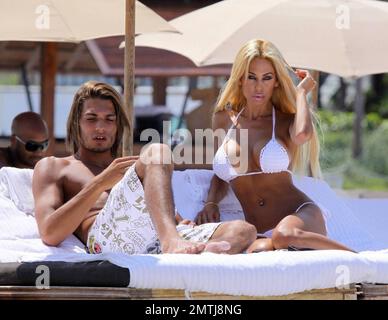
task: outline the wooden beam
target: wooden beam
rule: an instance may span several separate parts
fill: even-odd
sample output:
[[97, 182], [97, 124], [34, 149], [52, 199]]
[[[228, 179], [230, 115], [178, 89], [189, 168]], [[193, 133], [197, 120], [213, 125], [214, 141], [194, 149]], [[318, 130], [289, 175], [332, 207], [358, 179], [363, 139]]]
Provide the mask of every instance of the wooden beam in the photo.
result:
[[3, 41], [1, 42], [0, 43], [0, 51], [3, 50], [7, 47], [8, 42], [7, 41]]
[[360, 293], [360, 300], [388, 300], [388, 284], [377, 284], [363, 283], [361, 284]]
[[[85, 42], [85, 43], [96, 63], [102, 74], [107, 75], [112, 75], [111, 73], [111, 69], [108, 64], [103, 53], [100, 48], [97, 44], [95, 40], [89, 40]], [[122, 76], [123, 72], [121, 69], [121, 74]]]
[[46, 42], [41, 44], [42, 48], [41, 53], [41, 95], [40, 93], [41, 101], [41, 107], [40, 112], [43, 118], [46, 122], [48, 127], [50, 143], [47, 153], [47, 156], [54, 154], [55, 145], [54, 132], [54, 112], [55, 90], [55, 79], [57, 67], [57, 43]]
[[133, 145], [134, 109], [133, 105], [134, 97], [134, 86], [135, 52], [134, 42], [135, 28], [135, 0], [126, 0], [125, 25], [125, 41], [124, 74], [124, 106], [126, 110], [130, 126], [124, 130], [123, 143], [123, 155], [133, 155]]
[[76, 64], [80, 59], [85, 49], [85, 44], [83, 43], [81, 43], [77, 45], [77, 46], [67, 61], [67, 62], [64, 67], [64, 69], [67, 71], [71, 71], [69, 70], [73, 69]]
[[[135, 74], [139, 77], [143, 76], [148, 77], [163, 77], [186, 76], [229, 76], [231, 71], [231, 67], [212, 67], [202, 67], [198, 68], [194, 67], [173, 67], [169, 68], [153, 67], [141, 67], [135, 68]], [[109, 76], [123, 76], [123, 68], [111, 68], [107, 65], [104, 72], [100, 66], [96, 60], [97, 64], [104, 75]]]

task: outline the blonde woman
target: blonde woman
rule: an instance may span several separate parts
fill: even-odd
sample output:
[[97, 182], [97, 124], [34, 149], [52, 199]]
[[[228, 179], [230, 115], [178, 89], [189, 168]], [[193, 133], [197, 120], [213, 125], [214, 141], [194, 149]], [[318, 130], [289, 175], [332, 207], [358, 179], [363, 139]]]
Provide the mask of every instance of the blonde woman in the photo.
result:
[[219, 221], [220, 217], [218, 204], [226, 194], [230, 185], [241, 204], [247, 221], [256, 227], [258, 234], [257, 240], [248, 248], [248, 252], [254, 252], [287, 248], [334, 249], [351, 250], [343, 245], [327, 238], [326, 221], [323, 210], [305, 194], [293, 185], [292, 172], [305, 172], [307, 167], [315, 178], [320, 176], [319, 155], [319, 143], [313, 120], [313, 115], [306, 98], [307, 93], [313, 89], [315, 82], [306, 70], [297, 70], [296, 74], [302, 80], [296, 88], [293, 83], [289, 72], [293, 70], [287, 64], [279, 51], [272, 43], [262, 40], [251, 40], [242, 47], [237, 55], [228, 81], [217, 102], [213, 118], [213, 130], [223, 129], [226, 135], [222, 141], [217, 141], [219, 147], [214, 157], [213, 164], [214, 176], [211, 181], [207, 199], [202, 211], [198, 213], [196, 220], [198, 224]]

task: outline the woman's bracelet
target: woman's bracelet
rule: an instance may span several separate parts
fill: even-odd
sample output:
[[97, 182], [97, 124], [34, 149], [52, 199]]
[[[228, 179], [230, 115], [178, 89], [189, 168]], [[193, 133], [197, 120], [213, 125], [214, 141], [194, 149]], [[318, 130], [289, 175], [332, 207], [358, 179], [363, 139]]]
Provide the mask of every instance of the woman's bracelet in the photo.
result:
[[206, 202], [204, 205], [205, 208], [207, 205], [213, 205], [217, 207], [219, 210], [219, 204], [215, 202], [209, 201], [210, 202]]

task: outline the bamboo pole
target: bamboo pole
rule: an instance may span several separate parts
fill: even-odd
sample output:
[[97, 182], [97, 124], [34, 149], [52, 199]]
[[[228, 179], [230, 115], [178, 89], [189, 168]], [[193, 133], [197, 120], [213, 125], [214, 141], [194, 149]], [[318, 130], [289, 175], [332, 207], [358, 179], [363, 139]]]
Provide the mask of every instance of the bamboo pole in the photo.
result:
[[126, 0], [125, 19], [125, 41], [124, 74], [124, 104], [127, 116], [131, 127], [124, 129], [123, 144], [123, 155], [133, 155], [133, 144], [134, 110], [133, 102], [134, 100], [134, 68], [135, 64], [134, 47], [135, 25], [135, 0]]

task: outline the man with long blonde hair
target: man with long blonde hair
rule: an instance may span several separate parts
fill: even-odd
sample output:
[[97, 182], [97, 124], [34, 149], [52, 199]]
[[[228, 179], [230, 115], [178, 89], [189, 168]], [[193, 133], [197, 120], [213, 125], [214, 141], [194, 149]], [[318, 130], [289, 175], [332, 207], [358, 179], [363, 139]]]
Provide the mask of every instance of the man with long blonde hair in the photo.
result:
[[35, 168], [33, 178], [33, 191], [35, 202], [35, 213], [41, 238], [47, 245], [57, 246], [71, 234], [75, 234], [86, 246], [90, 253], [111, 252], [119, 252], [128, 254], [147, 253], [198, 253], [204, 251], [235, 253], [245, 250], [255, 238], [255, 231], [253, 226], [245, 222], [214, 223], [197, 226], [187, 221], [175, 226], [179, 216], [175, 215], [171, 184], [171, 179], [173, 168], [171, 153], [168, 146], [156, 143], [151, 145], [141, 153], [140, 157], [129, 156], [121, 157], [121, 139], [125, 128], [130, 126], [119, 95], [114, 88], [107, 84], [91, 81], [82, 85], [75, 95], [67, 123], [67, 142], [72, 154], [64, 158], [49, 157], [40, 161]]

